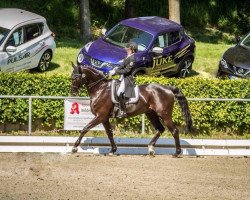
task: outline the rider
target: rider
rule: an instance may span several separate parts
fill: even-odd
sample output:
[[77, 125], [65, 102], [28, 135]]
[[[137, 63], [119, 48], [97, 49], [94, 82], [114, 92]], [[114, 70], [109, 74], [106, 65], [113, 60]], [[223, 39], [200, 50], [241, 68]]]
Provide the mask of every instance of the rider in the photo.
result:
[[117, 67], [110, 71], [109, 74], [111, 76], [115, 74], [121, 75], [120, 79], [121, 83], [119, 88], [117, 92], [119, 103], [119, 115], [116, 117], [121, 118], [126, 117], [125, 107], [126, 99], [126, 98], [130, 98], [135, 96], [134, 89], [135, 85], [132, 73], [132, 71], [135, 66], [135, 60], [134, 53], [136, 53], [138, 49], [138, 45], [134, 42], [130, 42], [126, 45], [125, 49], [127, 53], [127, 57], [122, 61], [121, 67]]

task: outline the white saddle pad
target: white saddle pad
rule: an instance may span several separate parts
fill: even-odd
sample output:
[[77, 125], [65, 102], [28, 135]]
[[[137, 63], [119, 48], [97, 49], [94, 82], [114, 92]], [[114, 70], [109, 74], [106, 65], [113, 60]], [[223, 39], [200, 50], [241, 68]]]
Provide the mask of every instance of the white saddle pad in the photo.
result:
[[[126, 104], [130, 104], [137, 103], [139, 99], [139, 88], [137, 84], [134, 88], [135, 93], [135, 97], [129, 99], [126, 103]], [[112, 102], [116, 104], [119, 103], [116, 99], [116, 89], [115, 84], [116, 80], [112, 80], [111, 85], [111, 96]]]

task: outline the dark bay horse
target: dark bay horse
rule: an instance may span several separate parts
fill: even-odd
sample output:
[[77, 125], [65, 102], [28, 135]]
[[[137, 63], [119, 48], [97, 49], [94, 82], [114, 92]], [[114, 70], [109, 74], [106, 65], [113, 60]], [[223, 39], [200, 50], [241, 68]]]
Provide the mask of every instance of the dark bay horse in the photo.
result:
[[[181, 108], [187, 127], [187, 131], [191, 131], [193, 129], [193, 125], [187, 101], [179, 88], [172, 86], [166, 86], [158, 84], [139, 85], [139, 99], [137, 103], [127, 105], [126, 108], [127, 117], [135, 116], [144, 113], [152, 124], [156, 131], [156, 135], [153, 137], [148, 146], [149, 154], [153, 154], [156, 142], [165, 129], [162, 123], [164, 123], [174, 137], [176, 148], [174, 156], [178, 156], [181, 152], [181, 149], [179, 137], [179, 130], [173, 122], [172, 119], [172, 114], [175, 98], [177, 99]], [[95, 116], [92, 121], [83, 128], [78, 139], [75, 143], [72, 152], [77, 152], [77, 149], [84, 135], [92, 128], [101, 123], [103, 124], [111, 144], [111, 149], [110, 153], [116, 152], [117, 148], [113, 138], [113, 132], [109, 120], [114, 109], [114, 105], [111, 99], [111, 80], [107, 79], [102, 73], [92, 67], [79, 65], [75, 67], [72, 62], [73, 70], [71, 77], [72, 79], [71, 93], [73, 96], [77, 95], [79, 88], [84, 84], [90, 97], [90, 105], [91, 111]]]

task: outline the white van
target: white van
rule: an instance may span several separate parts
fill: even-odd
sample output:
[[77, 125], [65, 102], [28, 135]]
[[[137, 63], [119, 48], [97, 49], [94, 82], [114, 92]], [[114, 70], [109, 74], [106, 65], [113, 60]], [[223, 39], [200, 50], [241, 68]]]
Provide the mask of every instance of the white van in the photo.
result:
[[3, 9], [0, 9], [0, 72], [13, 72], [35, 68], [37, 68], [41, 71], [44, 71], [48, 68], [56, 47], [54, 39], [54, 33], [50, 31], [46, 23], [46, 19], [39, 15], [24, 10], [18, 9], [7, 8]]

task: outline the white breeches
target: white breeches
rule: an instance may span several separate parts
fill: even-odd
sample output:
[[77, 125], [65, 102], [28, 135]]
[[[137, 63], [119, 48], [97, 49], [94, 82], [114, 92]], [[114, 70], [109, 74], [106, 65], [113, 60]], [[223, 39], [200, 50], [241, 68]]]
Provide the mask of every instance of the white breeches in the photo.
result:
[[117, 92], [117, 95], [120, 96], [120, 94], [125, 92], [125, 82], [123, 74], [120, 78], [121, 82], [121, 83]]

